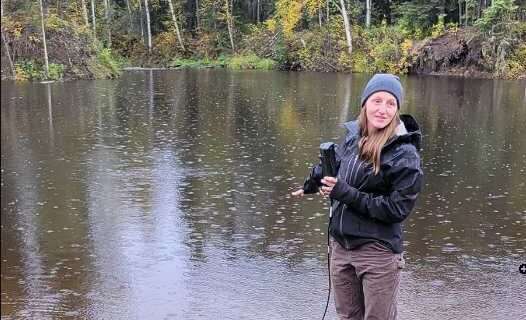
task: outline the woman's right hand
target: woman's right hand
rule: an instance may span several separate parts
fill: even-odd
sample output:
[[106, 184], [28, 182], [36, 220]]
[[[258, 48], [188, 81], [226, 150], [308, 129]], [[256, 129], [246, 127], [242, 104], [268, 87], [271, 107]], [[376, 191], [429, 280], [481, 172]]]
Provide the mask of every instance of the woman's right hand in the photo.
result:
[[304, 194], [304, 190], [302, 189], [298, 189], [300, 190], [297, 190], [291, 193], [292, 196], [297, 197], [302, 197]]

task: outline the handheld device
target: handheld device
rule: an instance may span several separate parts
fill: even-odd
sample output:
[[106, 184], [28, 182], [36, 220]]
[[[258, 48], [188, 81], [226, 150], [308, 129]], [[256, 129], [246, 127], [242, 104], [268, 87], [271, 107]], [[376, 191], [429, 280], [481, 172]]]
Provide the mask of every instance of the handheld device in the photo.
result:
[[323, 177], [328, 176], [332, 177], [336, 177], [337, 173], [336, 150], [336, 144], [332, 142], [328, 142], [320, 144], [320, 157]]

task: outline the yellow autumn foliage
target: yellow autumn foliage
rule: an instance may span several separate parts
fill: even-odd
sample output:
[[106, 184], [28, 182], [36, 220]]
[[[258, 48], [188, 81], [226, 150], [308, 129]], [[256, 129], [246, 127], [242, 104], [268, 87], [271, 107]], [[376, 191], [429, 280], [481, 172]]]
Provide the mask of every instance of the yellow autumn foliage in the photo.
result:
[[320, 8], [324, 7], [326, 3], [326, 0], [304, 0], [305, 6], [307, 10], [308, 14], [312, 16], [317, 13], [318, 10], [320, 10]]
[[276, 15], [281, 23], [283, 29], [284, 37], [289, 38], [293, 36], [293, 31], [296, 26], [301, 18], [303, 5], [304, 4], [303, 0], [278, 0], [276, 3]]

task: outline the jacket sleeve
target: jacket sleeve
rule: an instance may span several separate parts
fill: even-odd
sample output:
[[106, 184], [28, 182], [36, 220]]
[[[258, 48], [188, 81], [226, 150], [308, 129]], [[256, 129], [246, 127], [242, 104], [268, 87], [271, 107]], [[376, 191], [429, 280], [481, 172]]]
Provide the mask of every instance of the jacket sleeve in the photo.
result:
[[317, 193], [322, 184], [321, 185], [322, 173], [322, 168], [320, 164], [318, 164], [312, 167], [310, 175], [306, 179], [304, 183], [303, 188], [304, 194], [308, 194]]
[[338, 180], [331, 193], [330, 197], [335, 199], [344, 203], [359, 214], [387, 223], [399, 223], [406, 219], [412, 210], [416, 202], [417, 197], [422, 187], [423, 173], [420, 166], [420, 158], [415, 151], [401, 158], [388, 169], [385, 176], [391, 181], [392, 188], [390, 194], [386, 195], [379, 195], [370, 193], [362, 192], [355, 188], [350, 186], [344, 181]]

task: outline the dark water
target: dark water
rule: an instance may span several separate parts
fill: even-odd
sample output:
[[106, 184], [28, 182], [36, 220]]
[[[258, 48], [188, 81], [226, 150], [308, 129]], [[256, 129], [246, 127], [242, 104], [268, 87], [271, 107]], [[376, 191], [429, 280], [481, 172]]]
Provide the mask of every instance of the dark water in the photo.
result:
[[[231, 72], [221, 71], [129, 72], [116, 81], [82, 81], [47, 84], [1, 83], [1, 241], [1, 316], [11, 319], [321, 319], [327, 294], [326, 243], [327, 205], [316, 196], [291, 200], [289, 192], [301, 184], [310, 164], [315, 162], [320, 141], [337, 140], [343, 132], [339, 124], [358, 115], [359, 93], [368, 77], [360, 75], [264, 72]], [[408, 94], [403, 111], [412, 113], [420, 122], [424, 135], [423, 155], [426, 183], [416, 209], [405, 224], [406, 266], [400, 293], [400, 319], [523, 319], [526, 314], [526, 275], [519, 274], [519, 265], [526, 262], [526, 111], [525, 82], [474, 80], [441, 77], [411, 77], [403, 79]], [[333, 305], [328, 316], [335, 318]]]

